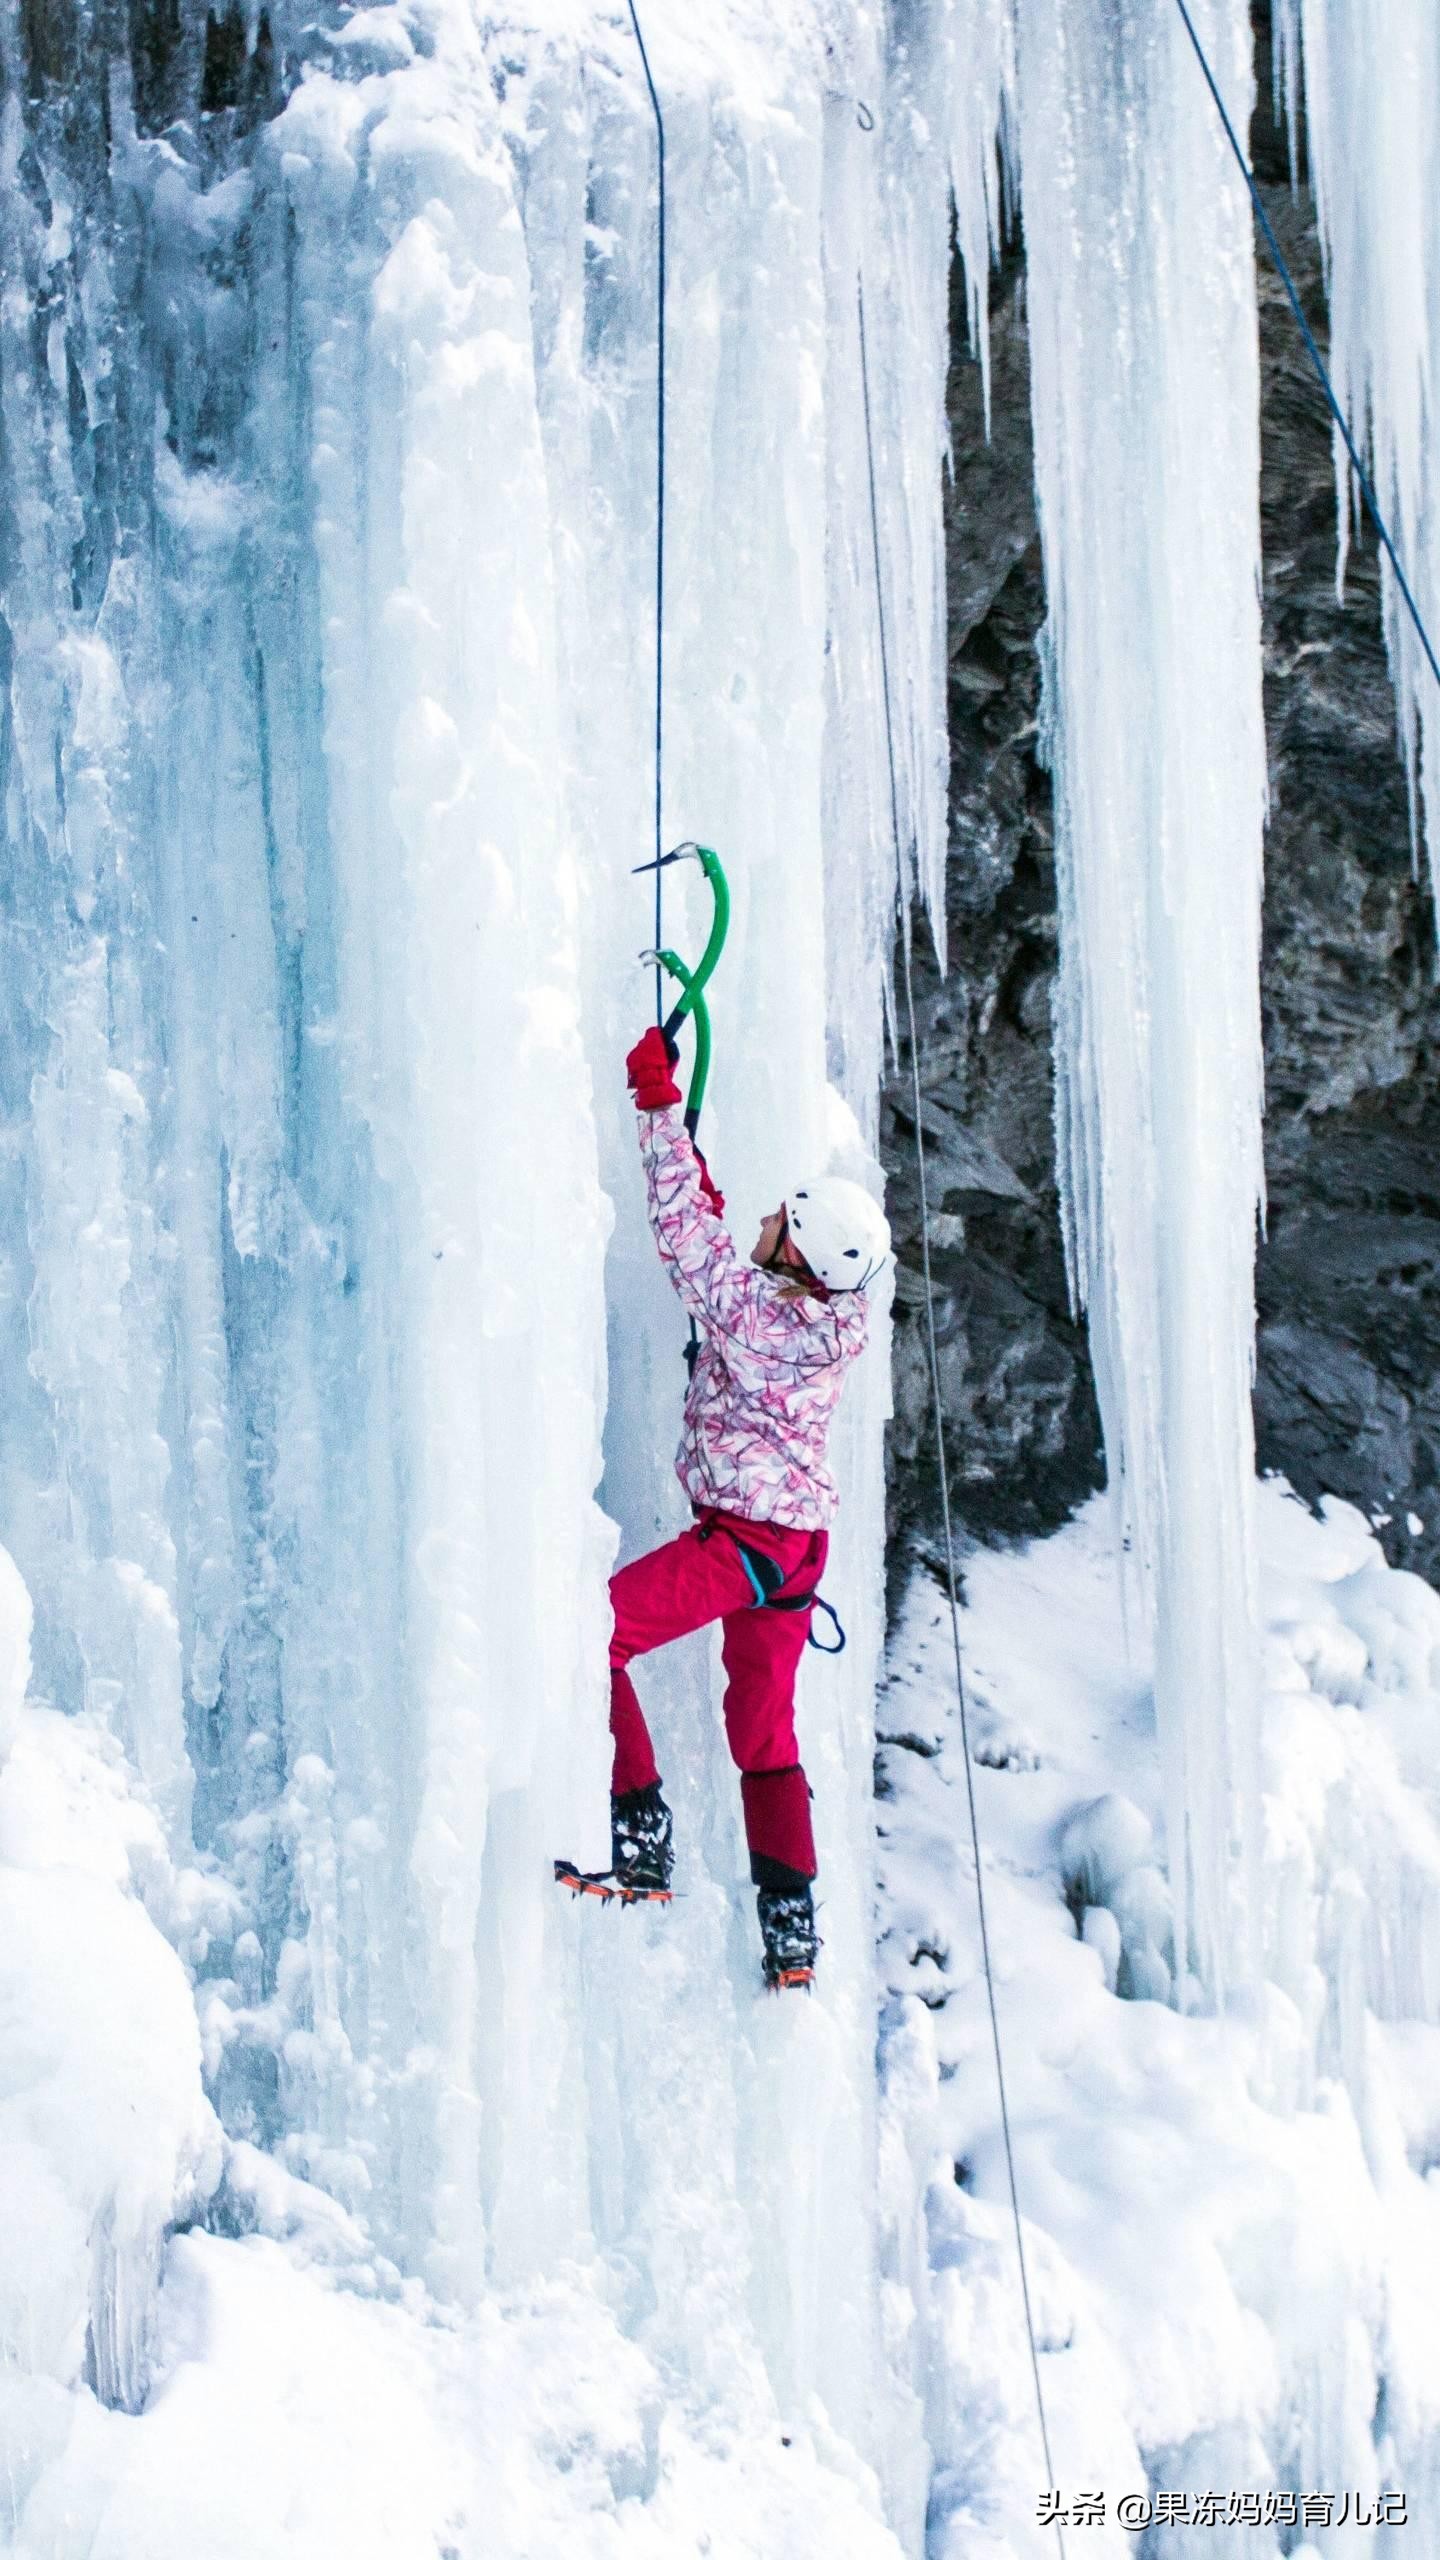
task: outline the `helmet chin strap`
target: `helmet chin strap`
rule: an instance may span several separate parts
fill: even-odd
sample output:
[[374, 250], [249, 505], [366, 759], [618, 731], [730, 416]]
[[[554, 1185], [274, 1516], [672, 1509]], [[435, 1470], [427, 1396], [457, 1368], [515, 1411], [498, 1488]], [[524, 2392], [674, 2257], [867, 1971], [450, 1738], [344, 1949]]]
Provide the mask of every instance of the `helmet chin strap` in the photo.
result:
[[788, 1214], [782, 1212], [782, 1224], [775, 1246], [763, 1267], [769, 1271], [787, 1272], [798, 1278], [814, 1276], [802, 1259], [798, 1262], [791, 1262], [783, 1259], [790, 1237]]
[[760, 1267], [770, 1273], [776, 1273], [791, 1278], [800, 1286], [830, 1296], [823, 1283], [802, 1257], [796, 1261], [787, 1261], [781, 1258], [790, 1239], [788, 1214], [783, 1219], [781, 1231], [771, 1254]]
[[768, 1271], [786, 1267], [780, 1261], [788, 1236], [788, 1217], [782, 1209], [780, 1229], [771, 1252], [761, 1267]]

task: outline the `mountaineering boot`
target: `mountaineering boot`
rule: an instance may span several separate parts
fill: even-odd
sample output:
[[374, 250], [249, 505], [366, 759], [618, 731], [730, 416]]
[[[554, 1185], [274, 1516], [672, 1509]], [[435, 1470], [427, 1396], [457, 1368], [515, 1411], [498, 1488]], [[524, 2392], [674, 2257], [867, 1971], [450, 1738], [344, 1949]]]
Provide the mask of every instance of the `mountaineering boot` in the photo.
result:
[[673, 1818], [657, 1783], [612, 1799], [612, 1866], [618, 1880], [633, 1891], [658, 1894], [669, 1893], [673, 1864]]
[[811, 1888], [808, 1880], [798, 1879], [783, 1891], [761, 1885], [756, 1898], [763, 1945], [763, 1971], [768, 1989], [812, 1986], [818, 1945]]
[[673, 1865], [672, 1816], [656, 1783], [612, 1799], [612, 1870], [584, 1874], [567, 1861], [555, 1861], [555, 1879], [575, 1892], [628, 1903], [643, 1900], [669, 1901]]

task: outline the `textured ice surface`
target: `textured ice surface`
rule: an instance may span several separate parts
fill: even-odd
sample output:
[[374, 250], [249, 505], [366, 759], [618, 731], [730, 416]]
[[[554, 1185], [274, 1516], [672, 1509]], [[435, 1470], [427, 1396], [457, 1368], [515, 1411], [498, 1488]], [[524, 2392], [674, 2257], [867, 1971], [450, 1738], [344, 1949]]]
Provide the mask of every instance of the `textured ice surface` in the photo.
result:
[[158, 2268], [168, 2227], [203, 2203], [219, 2176], [220, 2130], [201, 2090], [199, 2033], [187, 1973], [139, 1893], [179, 1931], [183, 1895], [153, 1811], [137, 1793], [120, 1747], [90, 1720], [21, 1705], [28, 1658], [29, 1604], [11, 1559], [0, 1554], [0, 2460], [13, 2502], [54, 2452], [68, 2400], [82, 2381], [112, 2408], [139, 2409], [150, 2381]]
[[66, 2456], [32, 2492], [11, 2550], [21, 2560], [267, 2560], [513, 2560], [565, 2552], [586, 2560], [771, 2560], [778, 2549], [798, 2560], [899, 2560], [899, 2547], [864, 2488], [802, 2437], [787, 2441], [773, 2422], [741, 2437], [715, 2421], [697, 2425], [578, 2271], [487, 2301], [472, 2318], [448, 2322], [327, 2280], [263, 2234], [238, 2242], [195, 2233], [173, 2243], [167, 2261], [154, 2396], [139, 2426], [80, 2398], [54, 2412]]

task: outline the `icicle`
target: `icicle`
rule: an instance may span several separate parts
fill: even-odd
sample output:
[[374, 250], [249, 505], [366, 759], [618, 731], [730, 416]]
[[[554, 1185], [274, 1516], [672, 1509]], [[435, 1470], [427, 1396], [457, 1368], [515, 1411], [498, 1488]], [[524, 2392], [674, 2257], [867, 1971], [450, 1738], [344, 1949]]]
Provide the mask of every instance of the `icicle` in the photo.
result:
[[[1178, 1977], [1192, 1961], [1218, 1989], [1237, 1954], [1230, 1918], [1232, 1818], [1247, 1832], [1255, 1808], [1251, 1382], [1254, 1246], [1260, 1185], [1259, 903], [1265, 774], [1259, 674], [1257, 333], [1248, 206], [1176, 15], [1127, 0], [1102, 11], [1081, 0], [1021, 0], [1020, 119], [1038, 485], [1049, 602], [1047, 716], [1052, 731], [1061, 930], [1056, 1026], [1059, 1153], [1072, 1280], [1087, 1313], [1122, 1541], [1155, 1620], [1157, 1704], [1166, 1773]], [[1209, 0], [1198, 19], [1243, 124], [1251, 74], [1247, 13], [1235, 0]]]
[[[1363, 452], [1368, 449], [1376, 492], [1432, 640], [1440, 623], [1440, 467], [1435, 442], [1440, 409], [1440, 16], [1428, 0], [1397, 0], [1380, 25], [1338, 0], [1283, 0], [1291, 138], [1298, 115], [1294, 65], [1302, 56], [1306, 142], [1324, 250], [1331, 319], [1330, 364], [1340, 402]], [[1440, 800], [1428, 780], [1440, 742], [1438, 689], [1384, 554], [1381, 567], [1385, 637], [1396, 688], [1398, 731], [1409, 786], [1416, 847], [1425, 835], [1432, 887], [1440, 890]], [[1348, 461], [1337, 435], [1336, 462], [1342, 563], [1355, 504]]]
[[950, 12], [951, 173], [956, 240], [965, 273], [970, 343], [981, 365], [984, 416], [988, 435], [991, 409], [991, 366], [988, 309], [989, 270], [1002, 242], [1008, 191], [1013, 177], [1006, 163], [1015, 88], [1015, 22], [1010, 0], [982, 0], [982, 5]]
[[1293, 189], [1300, 183], [1300, 101], [1301, 77], [1299, 18], [1299, 0], [1274, 0], [1272, 56], [1272, 108], [1277, 122], [1283, 121], [1287, 139], [1290, 179]]

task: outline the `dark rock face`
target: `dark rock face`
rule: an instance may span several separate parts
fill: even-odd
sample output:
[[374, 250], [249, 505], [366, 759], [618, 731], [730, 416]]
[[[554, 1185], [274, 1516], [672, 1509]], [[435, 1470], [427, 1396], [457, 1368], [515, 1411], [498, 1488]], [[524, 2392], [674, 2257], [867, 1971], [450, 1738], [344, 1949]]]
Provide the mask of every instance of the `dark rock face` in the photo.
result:
[[[1335, 598], [1335, 496], [1328, 419], [1278, 279], [1261, 265], [1266, 694], [1271, 790], [1262, 981], [1267, 1069], [1268, 1230], [1259, 1255], [1258, 1457], [1312, 1499], [1331, 1491], [1380, 1516], [1389, 1556], [1440, 1578], [1440, 1007], [1428, 891], [1414, 877], [1407, 798], [1379, 617], [1379, 572], [1368, 536], [1353, 552], [1343, 606]], [[923, 925], [915, 932], [916, 988], [947, 1442], [959, 1526], [971, 1536], [1030, 1535], [1054, 1525], [1104, 1477], [1085, 1340], [1067, 1307], [1053, 1168], [1050, 1028], [1056, 926], [1048, 780], [1035, 759], [1036, 637], [1044, 610], [1032, 489], [1022, 261], [1013, 255], [993, 283], [994, 433], [989, 445], [957, 295], [950, 400], [956, 471], [947, 495], [951, 732], [950, 977], [940, 980]], [[939, 1525], [921, 1298], [909, 1054], [905, 1048], [885, 1096], [882, 1136], [899, 1257], [891, 1511], [897, 1551]], [[1326, 317], [1311, 196], [1290, 190], [1284, 146], [1269, 111], [1269, 24], [1255, 13], [1261, 102], [1252, 141], [1270, 212], [1323, 346]]]
[[[1369, 534], [1351, 556], [1343, 608], [1335, 597], [1335, 503], [1329, 427], [1280, 285], [1268, 270], [1261, 275], [1265, 395], [1262, 519], [1266, 580], [1266, 693], [1271, 797], [1262, 982], [1266, 1038], [1268, 1231], [1258, 1264], [1259, 1348], [1256, 1412], [1260, 1464], [1283, 1471], [1309, 1499], [1331, 1491], [1390, 1519], [1381, 1534], [1389, 1557], [1440, 1580], [1440, 1005], [1430, 891], [1415, 878], [1406, 790], [1380, 624], [1378, 560]], [[1270, 212], [1322, 346], [1326, 312], [1310, 195], [1291, 196], [1280, 139], [1262, 115], [1254, 139]], [[1262, 99], [1267, 102], [1267, 27], [1261, 26]]]
[[[979, 1535], [1036, 1534], [1056, 1525], [1102, 1477], [1099, 1431], [1083, 1332], [1070, 1320], [1054, 1177], [1050, 1012], [1056, 933], [1050, 785], [1035, 756], [1039, 679], [1035, 642], [1044, 607], [1033, 489], [1023, 261], [1009, 257], [992, 289], [993, 426], [987, 444], [978, 367], [964, 347], [964, 303], [955, 296], [950, 409], [956, 468], [947, 495], [951, 843], [947, 882], [950, 975], [941, 981], [924, 924], [914, 931], [914, 966], [946, 1440], [961, 1524]], [[881, 1133], [898, 1254], [892, 1484], [894, 1529], [924, 1536], [936, 1523], [936, 1486], [923, 1311], [909, 1047], [885, 1093]]]

